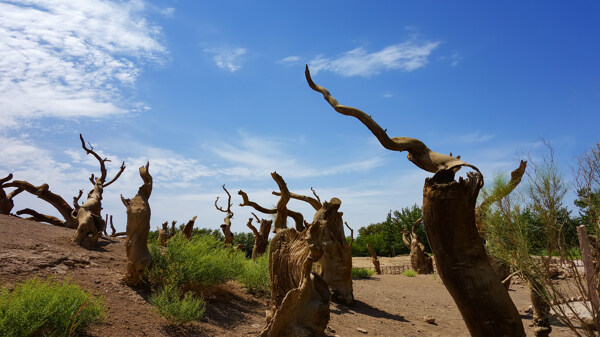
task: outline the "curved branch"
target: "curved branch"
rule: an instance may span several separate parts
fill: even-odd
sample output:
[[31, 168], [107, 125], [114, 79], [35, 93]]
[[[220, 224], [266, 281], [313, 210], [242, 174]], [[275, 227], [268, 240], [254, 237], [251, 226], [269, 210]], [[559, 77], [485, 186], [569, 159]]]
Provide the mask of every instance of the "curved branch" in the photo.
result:
[[4, 178], [0, 178], [0, 186], [6, 182], [9, 181], [13, 178], [13, 174], [11, 173], [10, 172], [8, 176]]
[[77, 196], [75, 197], [73, 197], [73, 202], [74, 210], [76, 210], [80, 208], [79, 201], [83, 193], [83, 190], [79, 190], [79, 192]]
[[355, 117], [365, 125], [373, 134], [378, 140], [384, 148], [394, 151], [408, 151], [408, 159], [420, 168], [426, 171], [434, 173], [440, 170], [453, 169], [455, 172], [463, 166], [468, 166], [479, 172], [478, 168], [455, 157], [431, 151], [423, 142], [415, 138], [403, 137], [398, 137], [390, 138], [384, 129], [380, 126], [368, 115], [362, 111], [352, 107], [340, 105], [327, 89], [316, 84], [312, 81], [307, 64], [305, 72], [306, 79], [309, 85], [313, 90], [321, 93], [326, 101], [338, 112], [344, 115]]
[[65, 221], [63, 221], [53, 216], [45, 215], [46, 214], [41, 214], [31, 209], [27, 208], [23, 209], [16, 212], [17, 215], [21, 215], [26, 214], [32, 216], [32, 220], [40, 222], [45, 222], [55, 226], [63, 227], [67, 227]]
[[[311, 197], [290, 192], [289, 194], [291, 198], [303, 201], [309, 203], [317, 212], [322, 206], [321, 201]], [[275, 191], [271, 193], [277, 196], [281, 196], [281, 192], [275, 192]]]
[[480, 232], [483, 228], [483, 224], [487, 211], [492, 204], [499, 201], [508, 195], [518, 186], [521, 181], [526, 169], [527, 165], [527, 161], [521, 160], [519, 167], [511, 172], [511, 178], [507, 185], [503, 187], [496, 192], [487, 197], [475, 210], [476, 222], [477, 227]]
[[350, 251], [352, 250], [353, 242], [354, 242], [353, 229], [346, 223], [348, 222], [344, 222], [345, 226], [350, 230], [351, 236], [351, 241], [349, 245]]
[[16, 188], [16, 189], [12, 191], [7, 195], [7, 199], [11, 200], [16, 196], [22, 192], [23, 192], [23, 189], [21, 188]]
[[[103, 184], [103, 187], [106, 187], [110, 185], [116, 181], [124, 171], [126, 167], [125, 164], [125, 162], [123, 161], [118, 173], [115, 176], [110, 182], [106, 183]], [[143, 179], [145, 178], [143, 177], [142, 177]], [[146, 170], [147, 172], [147, 167]], [[150, 179], [151, 181], [151, 176]], [[146, 181], [145, 179], [144, 181]], [[149, 165], [149, 162], [148, 163]]]
[[[277, 209], [269, 209], [259, 205], [256, 202], [250, 201], [246, 193], [239, 189], [238, 194], [243, 198], [243, 203], [238, 204], [241, 206], [248, 206], [252, 207], [258, 211], [262, 213], [269, 214], [277, 214]], [[294, 220], [296, 229], [301, 231], [303, 230], [298, 228], [304, 228], [304, 219], [302, 214], [298, 212], [287, 209], [287, 216], [291, 217]]]
[[[97, 179], [101, 180], [100, 181], [102, 185], [103, 184], [106, 178], [107, 170], [106, 172], [105, 162], [109, 161], [111, 161], [106, 158], [102, 159], [93, 149], [93, 148], [90, 143], [88, 143], [89, 147], [90, 148], [87, 147], [83, 138], [82, 134], [80, 134], [80, 139], [82, 147], [86, 153], [87, 154], [91, 154], [99, 161], [101, 172], [101, 177]], [[90, 181], [95, 185], [95, 181], [93, 173], [91, 177], [90, 176]]]

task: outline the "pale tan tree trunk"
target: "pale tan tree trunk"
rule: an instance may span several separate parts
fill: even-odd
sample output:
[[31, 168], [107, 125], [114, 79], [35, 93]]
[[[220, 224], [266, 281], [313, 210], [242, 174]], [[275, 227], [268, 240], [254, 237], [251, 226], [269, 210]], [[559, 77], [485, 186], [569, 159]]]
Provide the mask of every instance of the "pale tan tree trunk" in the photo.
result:
[[252, 214], [260, 225], [260, 229], [258, 230], [252, 224], [252, 218], [250, 218], [246, 226], [251, 229], [254, 235], [255, 239], [252, 254], [252, 258], [253, 262], [257, 258], [265, 253], [268, 242], [268, 238], [271, 228], [273, 220], [259, 219], [257, 215], [253, 213]]
[[382, 274], [381, 268], [380, 266], [380, 262], [375, 252], [371, 249], [369, 244], [367, 242], [366, 246], [368, 250], [372, 257], [372, 262], [374, 266], [376, 274]]

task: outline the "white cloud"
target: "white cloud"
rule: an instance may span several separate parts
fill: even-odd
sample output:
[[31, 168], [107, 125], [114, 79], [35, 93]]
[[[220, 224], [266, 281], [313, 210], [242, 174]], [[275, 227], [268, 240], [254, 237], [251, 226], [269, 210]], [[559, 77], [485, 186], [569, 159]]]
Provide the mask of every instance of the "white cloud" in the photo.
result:
[[462, 135], [457, 137], [456, 140], [457, 141], [461, 143], [479, 143], [486, 142], [494, 138], [494, 135], [490, 134], [483, 134], [479, 132], [481, 131], [476, 131], [471, 133]]
[[296, 56], [289, 56], [287, 57], [282, 59], [278, 62], [284, 65], [289, 66], [294, 65], [298, 63], [300, 59], [300, 57]]
[[211, 48], [203, 50], [207, 53], [213, 54], [213, 59], [215, 63], [219, 68], [234, 72], [240, 69], [244, 60], [244, 56], [247, 52], [246, 48], [232, 47], [220, 47], [218, 48]]
[[327, 58], [321, 55], [318, 56], [309, 63], [312, 72], [315, 74], [321, 71], [331, 71], [344, 77], [357, 76], [369, 77], [380, 73], [385, 70], [400, 70], [410, 72], [425, 66], [428, 62], [428, 57], [431, 53], [441, 42], [426, 42], [418, 43], [414, 41], [408, 41], [406, 42], [397, 44], [386, 47], [380, 51], [371, 53], [366, 52], [363, 48], [357, 48], [347, 52], [336, 58]]
[[101, 117], [109, 115], [127, 113], [127, 109], [120, 96], [119, 86], [133, 86], [141, 70], [139, 60], [158, 60], [167, 51], [156, 39], [161, 29], [148, 24], [142, 16], [144, 5], [142, 1], [118, 2], [99, 0], [56, 2], [48, 0], [31, 0], [0, 3], [0, 116], [3, 128], [17, 127], [24, 121], [45, 117], [71, 118], [76, 117]]

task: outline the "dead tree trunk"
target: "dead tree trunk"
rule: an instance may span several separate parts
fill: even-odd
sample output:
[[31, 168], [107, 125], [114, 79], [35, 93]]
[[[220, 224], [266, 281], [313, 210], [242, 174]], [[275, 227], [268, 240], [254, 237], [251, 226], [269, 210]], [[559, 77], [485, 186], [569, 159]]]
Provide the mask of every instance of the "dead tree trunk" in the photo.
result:
[[4, 190], [6, 186], [5, 183], [13, 178], [13, 174], [10, 174], [6, 177], [0, 179], [0, 214], [4, 214], [8, 215], [11, 211], [14, 206], [13, 198], [24, 190], [21, 188], [17, 188], [7, 194]]
[[157, 226], [158, 235], [158, 239], [157, 240], [160, 246], [166, 246], [167, 241], [169, 238], [169, 236], [168, 221], [166, 221], [162, 224], [162, 228], [161, 228]]
[[105, 158], [103, 159], [94, 151], [92, 146], [87, 147], [81, 134], [80, 137], [81, 144], [86, 153], [92, 155], [99, 161], [101, 173], [101, 176], [96, 179], [93, 173], [89, 179], [93, 186], [93, 188], [88, 194], [87, 200], [80, 206], [77, 202], [80, 196], [74, 198], [73, 208], [60, 196], [51, 192], [47, 183], [37, 187], [25, 181], [20, 181], [16, 180], [4, 186], [13, 187], [26, 191], [51, 204], [61, 215], [65, 221], [50, 216], [44, 215], [28, 209], [21, 210], [20, 214], [30, 214], [36, 221], [47, 222], [54, 225], [70, 228], [77, 228], [73, 241], [84, 247], [95, 246], [100, 236], [102, 231], [106, 225], [100, 214], [102, 209], [101, 204], [103, 189], [116, 181], [125, 169], [124, 161], [122, 164], [119, 171], [111, 181], [106, 182], [107, 173], [105, 163], [110, 160]]
[[[436, 266], [445, 285], [453, 297], [472, 336], [525, 336], [519, 313], [490, 265], [481, 239], [478, 234], [475, 222], [475, 204], [478, 192], [483, 183], [483, 178], [476, 167], [455, 157], [431, 151], [424, 143], [417, 139], [405, 137], [390, 138], [385, 130], [363, 111], [352, 107], [340, 105], [327, 89], [315, 84], [312, 80], [307, 65], [305, 75], [310, 87], [323, 95], [324, 99], [339, 113], [354, 117], [363, 123], [386, 149], [408, 153], [407, 158], [418, 167], [436, 175], [425, 181], [423, 210], [427, 236], [434, 255]], [[467, 180], [454, 181], [454, 173], [464, 166], [474, 169], [478, 174], [470, 173]]]
[[222, 212], [227, 214], [224, 219], [224, 223], [220, 226], [223, 232], [225, 237], [224, 244], [227, 245], [233, 245], [233, 234], [231, 231], [231, 220], [235, 214], [231, 210], [232, 203], [231, 202], [231, 195], [225, 187], [225, 183], [221, 186], [228, 196], [227, 208], [226, 210], [218, 206], [217, 203], [220, 197], [217, 197], [214, 204], [217, 209]]
[[170, 232], [169, 237], [171, 237], [175, 236], [176, 232], [176, 230], [175, 226], [177, 222], [178, 221], [173, 220], [171, 224]]
[[[189, 240], [191, 239], [193, 231], [193, 227], [196, 219], [197, 219], [197, 216], [194, 216], [193, 218], [189, 220], [183, 228], [182, 230], [182, 234]], [[173, 228], [175, 224], [175, 220], [173, 223]]]
[[253, 233], [255, 238], [254, 243], [252, 254], [252, 260], [254, 260], [265, 253], [268, 242], [268, 238], [271, 228], [273, 221], [264, 219], [259, 219], [256, 214], [252, 213], [252, 214], [260, 225], [260, 230], [257, 230], [255, 226], [252, 225], [252, 218], [250, 218], [246, 226], [251, 229]]
[[291, 337], [316, 336], [323, 336], [330, 316], [329, 308], [330, 294], [327, 284], [318, 274], [311, 272], [313, 263], [323, 255], [323, 249], [317, 239], [321, 223], [315, 222], [301, 233], [292, 228], [279, 230], [271, 242], [269, 254], [269, 268], [271, 291], [271, 297], [267, 313], [266, 324], [260, 336], [267, 337], [287, 336]]
[[399, 221], [395, 220], [399, 227], [402, 234], [403, 242], [410, 250], [410, 260], [412, 269], [419, 274], [429, 274], [433, 273], [433, 259], [425, 253], [425, 247], [417, 233], [417, 227], [422, 223], [422, 218], [419, 218], [413, 225], [410, 231], [406, 230], [402, 228]]
[[542, 286], [539, 281], [529, 276], [527, 279], [530, 286], [530, 294], [533, 310], [533, 315], [534, 335], [537, 337], [548, 337], [552, 330], [550, 322], [551, 314], [551, 309], [546, 298], [540, 295], [540, 291], [544, 291]]
[[121, 199], [127, 210], [127, 229], [126, 244], [127, 266], [124, 281], [131, 286], [137, 286], [142, 283], [145, 270], [151, 265], [152, 259], [147, 244], [147, 239], [150, 228], [150, 222], [151, 212], [148, 200], [152, 191], [152, 178], [148, 171], [149, 165], [149, 161], [146, 165], [139, 168], [140, 175], [144, 183], [138, 190], [138, 192], [133, 199], [125, 199], [121, 194]]
[[426, 180], [423, 195], [423, 214], [428, 240], [433, 251], [439, 275], [456, 303], [472, 336], [525, 336], [524, 330], [518, 311], [492, 268], [475, 224], [475, 205], [479, 191], [483, 184], [483, 177], [478, 173], [469, 173], [466, 180], [461, 178], [458, 182], [454, 181], [454, 172], [450, 170], [442, 170]]
[[371, 248], [369, 244], [367, 242], [366, 247], [368, 250], [372, 257], [372, 262], [374, 266], [376, 274], [382, 274], [380, 263], [376, 254]]

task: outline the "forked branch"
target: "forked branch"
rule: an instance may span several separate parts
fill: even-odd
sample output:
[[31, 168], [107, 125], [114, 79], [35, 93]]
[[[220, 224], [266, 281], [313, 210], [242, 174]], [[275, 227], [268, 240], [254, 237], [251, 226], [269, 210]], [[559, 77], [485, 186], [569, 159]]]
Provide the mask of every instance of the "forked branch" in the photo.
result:
[[[322, 204], [319, 198], [316, 194], [313, 188], [311, 186], [311, 189], [316, 198], [312, 197], [289, 192], [289, 194], [291, 198], [303, 201], [309, 203], [317, 212], [322, 206]], [[273, 191], [272, 194], [277, 196], [281, 196], [281, 192], [277, 192]]]
[[109, 183], [105, 183], [107, 174], [105, 163], [111, 161], [106, 158], [102, 159], [93, 149], [92, 145], [89, 142], [87, 147], [82, 135], [80, 133], [80, 139], [82, 147], [87, 154], [92, 154], [98, 161], [100, 165], [101, 176], [96, 179], [93, 173], [89, 179], [92, 184], [96, 184], [97, 180], [102, 187], [107, 187], [118, 179], [123, 172], [125, 168], [125, 164], [123, 161], [118, 173], [116, 175]]
[[365, 125], [373, 134], [378, 140], [384, 148], [395, 151], [408, 151], [408, 159], [421, 169], [430, 172], [435, 173], [441, 170], [451, 169], [456, 172], [463, 166], [468, 166], [479, 172], [475, 166], [460, 160], [456, 157], [431, 151], [423, 142], [415, 138], [403, 137], [398, 137], [390, 138], [384, 129], [380, 126], [368, 115], [362, 111], [353, 107], [340, 105], [327, 89], [316, 84], [312, 80], [309, 69], [307, 64], [305, 72], [306, 79], [310, 87], [314, 90], [321, 93], [326, 101], [338, 112], [344, 115], [355, 117]]

